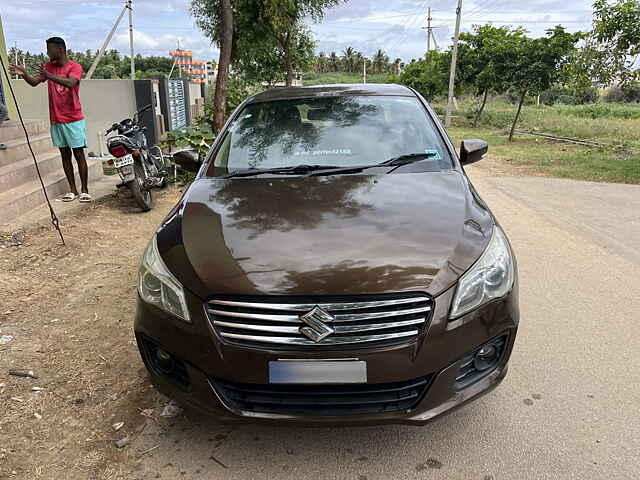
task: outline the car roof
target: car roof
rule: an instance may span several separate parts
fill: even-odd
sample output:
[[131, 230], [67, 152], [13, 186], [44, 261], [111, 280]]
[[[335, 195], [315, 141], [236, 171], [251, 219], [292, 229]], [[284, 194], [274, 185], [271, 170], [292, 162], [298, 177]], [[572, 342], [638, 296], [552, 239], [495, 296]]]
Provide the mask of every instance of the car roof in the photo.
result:
[[257, 94], [250, 98], [247, 102], [252, 103], [279, 100], [305, 98], [314, 98], [330, 96], [410, 96], [415, 97], [415, 93], [410, 89], [404, 86], [395, 84], [335, 84], [331, 85], [322, 85], [303, 87], [274, 88]]

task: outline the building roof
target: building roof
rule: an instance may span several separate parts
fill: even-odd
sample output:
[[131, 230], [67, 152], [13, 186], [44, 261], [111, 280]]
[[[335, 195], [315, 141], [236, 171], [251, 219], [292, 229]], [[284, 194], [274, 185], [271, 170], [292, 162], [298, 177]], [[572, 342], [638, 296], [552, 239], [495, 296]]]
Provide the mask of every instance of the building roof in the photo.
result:
[[393, 84], [337, 84], [335, 85], [323, 85], [304, 87], [274, 88], [254, 95], [249, 101], [252, 103], [259, 102], [299, 98], [310, 98], [328, 96], [343, 96], [347, 95], [360, 96], [415, 96], [414, 92], [408, 88], [404, 86]]

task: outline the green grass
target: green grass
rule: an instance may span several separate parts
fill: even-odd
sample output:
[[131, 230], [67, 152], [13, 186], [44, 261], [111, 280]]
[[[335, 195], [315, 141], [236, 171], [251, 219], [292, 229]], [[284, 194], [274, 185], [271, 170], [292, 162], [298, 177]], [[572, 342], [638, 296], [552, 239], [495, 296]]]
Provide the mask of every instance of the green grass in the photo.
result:
[[[567, 105], [544, 106], [524, 105], [521, 117], [517, 129], [587, 140], [640, 153], [640, 105], [601, 104], [575, 106]], [[505, 129], [509, 128], [517, 107], [498, 99], [488, 103], [481, 121], [482, 125]], [[456, 125], [469, 125], [477, 104], [476, 99], [465, 99], [461, 101]], [[435, 103], [440, 109], [443, 105]]]
[[482, 138], [490, 144], [490, 154], [508, 166], [523, 167], [526, 171], [551, 176], [584, 180], [623, 183], [640, 183], [640, 155], [631, 153], [599, 148], [592, 148], [561, 142], [553, 142], [533, 136], [516, 136], [514, 142], [508, 142], [508, 138], [501, 131], [484, 126], [479, 128], [463, 127], [453, 127], [448, 130], [457, 145], [465, 138]]
[[[303, 74], [303, 86], [310, 86], [328, 84], [346, 84], [363, 83], [363, 77], [362, 73], [333, 72], [323, 73], [318, 73], [312, 72]], [[390, 83], [389, 80], [390, 76], [386, 74], [367, 74], [367, 83]]]
[[[517, 129], [586, 140], [605, 145], [601, 148], [592, 148], [564, 142], [555, 142], [539, 137], [527, 135], [516, 135], [513, 142], [509, 142], [504, 132], [510, 127], [517, 107], [501, 99], [490, 99], [477, 129], [470, 126], [479, 101], [475, 98], [467, 97], [460, 100], [458, 111], [454, 113], [454, 127], [448, 130], [457, 143], [464, 138], [483, 138], [490, 143], [490, 152], [507, 166], [512, 165], [527, 172], [559, 177], [595, 181], [640, 184], [640, 104], [627, 104], [559, 105], [549, 106], [524, 105]], [[304, 85], [340, 83], [361, 83], [362, 75], [347, 73], [310, 73], [303, 76]], [[444, 116], [446, 99], [430, 102], [438, 114]], [[386, 75], [370, 75], [367, 81], [385, 83], [394, 79]]]

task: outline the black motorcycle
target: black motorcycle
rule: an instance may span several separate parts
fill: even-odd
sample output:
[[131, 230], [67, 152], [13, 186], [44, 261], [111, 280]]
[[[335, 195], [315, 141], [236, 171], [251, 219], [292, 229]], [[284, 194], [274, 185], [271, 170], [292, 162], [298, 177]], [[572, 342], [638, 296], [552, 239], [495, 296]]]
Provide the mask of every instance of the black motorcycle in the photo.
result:
[[153, 205], [153, 200], [151, 189], [165, 187], [167, 180], [167, 173], [162, 152], [158, 146], [148, 147], [145, 132], [147, 127], [140, 127], [138, 123], [141, 114], [151, 109], [153, 105], [148, 105], [135, 113], [133, 119], [125, 119], [109, 128], [106, 133], [108, 135], [113, 132], [117, 132], [117, 134], [107, 138], [107, 146], [110, 153], [115, 157], [112, 163], [117, 170], [122, 180], [121, 186], [127, 186], [139, 207], [144, 211], [149, 211]]

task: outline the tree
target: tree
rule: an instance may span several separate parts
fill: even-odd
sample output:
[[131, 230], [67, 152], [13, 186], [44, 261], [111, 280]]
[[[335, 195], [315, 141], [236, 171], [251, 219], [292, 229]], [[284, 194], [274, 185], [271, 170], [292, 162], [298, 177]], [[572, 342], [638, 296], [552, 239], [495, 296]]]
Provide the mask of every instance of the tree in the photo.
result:
[[356, 51], [351, 47], [347, 47], [343, 52], [343, 60], [345, 71], [350, 72], [354, 72], [356, 67]]
[[340, 65], [340, 57], [335, 53], [337, 52], [333, 52], [329, 55], [328, 62], [329, 68], [331, 72], [335, 72], [339, 71]]
[[372, 58], [373, 70], [374, 73], [384, 73], [388, 69], [389, 63], [389, 58], [382, 49], [378, 49]]
[[432, 50], [426, 60], [413, 61], [408, 65], [405, 68], [398, 78], [398, 82], [415, 89], [428, 100], [432, 100], [436, 97], [446, 93], [448, 86], [448, 81], [449, 55]]
[[218, 64], [218, 71], [216, 79], [216, 87], [214, 97], [214, 117], [212, 127], [215, 133], [219, 132], [223, 126], [225, 117], [227, 89], [234, 44], [234, 12], [231, 0], [192, 0], [191, 11], [200, 29], [208, 36], [210, 40], [218, 45], [220, 49]]
[[576, 43], [582, 38], [583, 34], [579, 32], [575, 34], [568, 33], [562, 26], [558, 26], [553, 29], [547, 30], [546, 36], [534, 39], [521, 35], [513, 35], [500, 44], [493, 45], [496, 58], [496, 74], [508, 80], [509, 84], [519, 92], [519, 101], [517, 111], [510, 130], [509, 141], [513, 141], [513, 136], [526, 95], [531, 92], [541, 92], [548, 89], [560, 78], [576, 47]]
[[594, 77], [602, 84], [608, 84], [614, 81], [618, 81], [623, 84], [640, 79], [640, 69], [633, 69], [635, 62], [640, 54], [640, 0], [616, 0], [612, 5], [606, 0], [595, 0], [593, 13], [594, 17], [593, 29], [587, 42], [591, 50], [592, 56], [590, 63], [593, 68]]
[[[286, 86], [292, 85], [296, 68], [303, 68], [310, 64], [313, 54], [314, 43], [308, 29], [304, 25], [303, 21], [306, 17], [318, 22], [323, 16], [325, 10], [338, 4], [342, 0], [241, 0], [250, 4], [248, 11], [252, 12], [255, 17], [255, 22], [245, 31], [249, 36], [263, 28], [275, 40], [279, 47], [286, 72]], [[253, 35], [255, 42], [261, 41]]]
[[473, 32], [464, 33], [460, 34], [460, 41], [458, 62], [460, 75], [459, 82], [472, 88], [475, 94], [482, 98], [480, 106], [476, 114], [473, 125], [476, 126], [484, 110], [489, 92], [500, 94], [505, 92], [509, 87], [506, 77], [499, 73], [500, 68], [497, 64], [498, 58], [495, 54], [496, 49], [501, 45], [509, 42], [511, 38], [519, 37], [525, 34], [523, 29], [512, 29], [508, 27], [495, 27], [487, 23], [486, 25], [474, 25]]
[[272, 85], [279, 81], [287, 80], [288, 73], [292, 75], [296, 69], [307, 70], [311, 68], [314, 59], [313, 54], [315, 43], [306, 27], [300, 25], [290, 36], [286, 43], [286, 48], [265, 30], [260, 37], [244, 48], [242, 54], [237, 54], [232, 63], [235, 73], [249, 83], [265, 83]]
[[[93, 76], [94, 79], [110, 79], [129, 78], [130, 72], [130, 66], [129, 57], [122, 57], [118, 51], [112, 49], [103, 56]], [[136, 63], [136, 77], [140, 79], [149, 78], [156, 76], [166, 76], [170, 73], [173, 62], [172, 58], [157, 56], [142, 56], [138, 54], [135, 59]], [[45, 54], [35, 54], [12, 47], [9, 52], [10, 56], [13, 62], [17, 52], [18, 62], [25, 65], [28, 70], [35, 72], [42, 63], [49, 62]], [[70, 59], [80, 64], [86, 73], [98, 54], [89, 49], [84, 52], [77, 52], [70, 49], [67, 52]]]
[[315, 70], [320, 73], [324, 73], [327, 69], [328, 65], [328, 60], [326, 55], [324, 52], [320, 52], [317, 58], [316, 59], [315, 66]]

